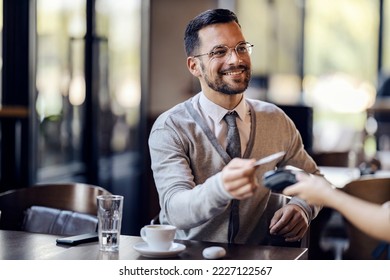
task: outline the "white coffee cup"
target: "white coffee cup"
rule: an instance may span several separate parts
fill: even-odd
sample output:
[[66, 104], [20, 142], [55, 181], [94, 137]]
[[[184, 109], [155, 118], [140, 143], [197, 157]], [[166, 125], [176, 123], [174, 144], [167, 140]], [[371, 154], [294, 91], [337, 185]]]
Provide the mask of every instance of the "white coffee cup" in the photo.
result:
[[140, 234], [142, 238], [148, 245], [151, 250], [158, 251], [168, 251], [172, 246], [176, 231], [176, 227], [171, 225], [148, 225], [141, 228]]

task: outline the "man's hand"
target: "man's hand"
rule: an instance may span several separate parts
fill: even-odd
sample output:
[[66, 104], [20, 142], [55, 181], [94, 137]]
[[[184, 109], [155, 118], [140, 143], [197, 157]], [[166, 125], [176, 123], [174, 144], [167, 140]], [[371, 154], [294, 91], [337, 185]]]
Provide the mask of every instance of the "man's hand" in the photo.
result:
[[303, 210], [297, 205], [292, 204], [288, 204], [276, 211], [270, 223], [270, 233], [274, 235], [279, 235], [284, 237], [285, 241], [292, 242], [301, 240], [304, 236], [309, 226], [308, 220]]
[[223, 168], [222, 173], [222, 181], [226, 190], [236, 199], [242, 200], [249, 197], [253, 195], [255, 189], [259, 186], [255, 174], [256, 169], [254, 166], [255, 159], [246, 159], [234, 158]]

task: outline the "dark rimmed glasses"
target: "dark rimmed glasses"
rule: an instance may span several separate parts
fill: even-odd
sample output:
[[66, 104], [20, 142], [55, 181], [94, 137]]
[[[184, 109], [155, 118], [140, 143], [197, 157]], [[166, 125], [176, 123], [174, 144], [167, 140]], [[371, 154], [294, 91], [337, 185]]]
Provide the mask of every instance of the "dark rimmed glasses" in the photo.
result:
[[193, 56], [194, 58], [208, 55], [209, 59], [215, 58], [219, 58], [218, 59], [227, 57], [228, 52], [230, 56], [232, 49], [236, 52], [237, 56], [241, 56], [250, 55], [254, 46], [255, 45], [248, 43], [250, 42], [240, 42], [233, 48], [231, 48], [225, 45], [219, 45], [213, 48], [210, 52], [202, 54], [195, 55]]

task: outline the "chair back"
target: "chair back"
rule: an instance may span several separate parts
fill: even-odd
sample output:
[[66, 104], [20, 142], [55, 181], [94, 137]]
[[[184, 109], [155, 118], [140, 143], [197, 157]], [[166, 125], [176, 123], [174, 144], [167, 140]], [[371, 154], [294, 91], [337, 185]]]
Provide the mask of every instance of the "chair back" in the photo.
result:
[[[311, 155], [314, 160], [318, 166], [322, 166], [343, 167], [348, 167], [349, 163], [349, 152], [347, 151], [345, 152], [320, 152], [314, 153]], [[360, 159], [356, 159], [356, 161], [360, 162]]]
[[[387, 201], [390, 201], [390, 178], [384, 178], [372, 176], [364, 176], [347, 184], [341, 190], [351, 195], [370, 202], [378, 204], [382, 204]], [[349, 240], [349, 247], [344, 254], [344, 259], [361, 259], [359, 260], [373, 259], [373, 252], [382, 242], [373, 238], [364, 233], [358, 229], [348, 221], [345, 219], [347, 233]], [[378, 257], [380, 258], [386, 258], [386, 252], [382, 252], [384, 253]]]
[[[24, 230], [24, 224], [26, 213], [36, 206], [41, 206], [61, 211], [72, 212], [83, 215], [96, 217], [97, 213], [97, 207], [96, 196], [103, 194], [111, 194], [102, 187], [81, 183], [55, 183], [53, 184], [39, 184], [31, 187], [11, 190], [0, 194], [0, 209], [1, 213], [0, 222], [0, 229], [15, 230]], [[44, 211], [46, 216], [53, 211]], [[84, 231], [78, 228], [76, 232]], [[79, 219], [80, 215], [76, 217]], [[39, 232], [45, 232], [43, 230]]]

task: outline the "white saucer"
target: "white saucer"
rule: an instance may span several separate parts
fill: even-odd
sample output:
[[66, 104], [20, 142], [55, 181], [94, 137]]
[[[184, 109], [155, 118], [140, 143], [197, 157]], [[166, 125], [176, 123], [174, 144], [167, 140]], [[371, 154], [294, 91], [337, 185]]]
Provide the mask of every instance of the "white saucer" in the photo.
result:
[[165, 258], [172, 257], [177, 255], [186, 249], [186, 245], [178, 243], [173, 243], [173, 244], [169, 250], [165, 251], [157, 251], [151, 250], [146, 242], [141, 242], [136, 244], [135, 245], [134, 243], [133, 248], [142, 255], [146, 257], [157, 258]]

